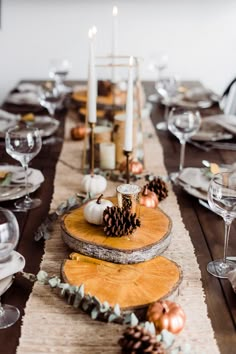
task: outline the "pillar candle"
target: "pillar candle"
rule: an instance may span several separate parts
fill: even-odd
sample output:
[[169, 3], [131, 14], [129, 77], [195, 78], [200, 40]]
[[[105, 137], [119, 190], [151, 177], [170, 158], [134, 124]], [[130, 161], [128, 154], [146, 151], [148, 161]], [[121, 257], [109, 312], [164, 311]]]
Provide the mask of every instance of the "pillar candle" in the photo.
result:
[[117, 55], [117, 48], [118, 30], [118, 19], [117, 17], [118, 13], [118, 9], [115, 5], [113, 8], [112, 15], [112, 66], [112, 82], [116, 83], [115, 82], [117, 81], [116, 72], [115, 62], [115, 58]]
[[126, 151], [130, 151], [131, 153], [133, 146], [132, 147], [133, 137], [133, 57], [130, 57], [129, 64], [128, 82], [127, 89], [126, 111], [125, 129], [124, 144], [124, 150]]
[[87, 102], [87, 106], [88, 122], [91, 123], [96, 123], [97, 117], [97, 83], [95, 65], [95, 61], [94, 44], [96, 32], [97, 32], [96, 27], [94, 27], [89, 30], [88, 34], [90, 42], [89, 54], [88, 73], [88, 85]]
[[100, 168], [103, 169], [115, 169], [115, 144], [111, 142], [102, 142], [104, 143], [100, 143]]

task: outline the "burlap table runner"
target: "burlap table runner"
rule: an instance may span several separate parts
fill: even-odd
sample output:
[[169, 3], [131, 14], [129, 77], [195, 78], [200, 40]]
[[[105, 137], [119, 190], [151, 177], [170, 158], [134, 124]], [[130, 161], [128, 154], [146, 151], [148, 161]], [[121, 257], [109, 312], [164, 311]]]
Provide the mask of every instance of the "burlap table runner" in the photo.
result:
[[[81, 311], [76, 310], [71, 306], [67, 305], [64, 299], [60, 298], [47, 287], [36, 283], [27, 303], [23, 320], [20, 343], [17, 349], [17, 354], [58, 353], [112, 353], [120, 353], [120, 348], [117, 343], [124, 329], [121, 325], [111, 324], [91, 320], [89, 316]], [[200, 277], [200, 272], [194, 252], [190, 237], [182, 222], [179, 207], [175, 196], [170, 186], [169, 196], [164, 201], [160, 203], [160, 207], [171, 217], [173, 224], [171, 245], [163, 255], [178, 263], [183, 269], [183, 280], [174, 298], [183, 308], [187, 317], [186, 327], [177, 337], [176, 344], [190, 344], [192, 348], [191, 353], [212, 354], [219, 353], [210, 321], [207, 315], [207, 309], [204, 299], [204, 294]], [[57, 166], [55, 182], [55, 190], [51, 208], [53, 209], [70, 196], [79, 191], [79, 187], [82, 176], [79, 172], [65, 165], [62, 160], [76, 167], [80, 166], [83, 146], [83, 142], [72, 142], [68, 137], [71, 121], [67, 118], [65, 143]], [[61, 238], [60, 227], [58, 224], [53, 231], [51, 239], [46, 242], [44, 256], [40, 267], [51, 275], [59, 275], [62, 260], [68, 257], [69, 252]], [[152, 138], [145, 138], [145, 164], [147, 171], [159, 175], [166, 175], [166, 170], [163, 161], [163, 151], [149, 118], [142, 121], [146, 137], [150, 132]], [[108, 182], [107, 196], [115, 195], [115, 182]]]

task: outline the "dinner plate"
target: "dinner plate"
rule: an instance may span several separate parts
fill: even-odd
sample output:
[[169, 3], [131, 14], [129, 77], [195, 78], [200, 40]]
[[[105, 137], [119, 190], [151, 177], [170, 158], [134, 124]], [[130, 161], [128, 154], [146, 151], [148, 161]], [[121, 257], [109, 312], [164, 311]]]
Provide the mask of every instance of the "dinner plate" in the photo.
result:
[[[27, 121], [27, 125], [39, 129], [42, 137], [46, 137], [51, 135], [58, 129], [59, 125], [59, 121], [55, 119], [48, 116], [35, 116], [33, 121]], [[4, 138], [5, 136], [6, 131], [10, 128], [15, 126], [19, 121], [19, 119], [15, 118], [16, 119], [8, 118], [1, 118], [0, 123], [0, 138]]]
[[[0, 187], [0, 203], [1, 201], [5, 201], [14, 200], [20, 198], [26, 195], [26, 191], [24, 185], [24, 178], [16, 178], [21, 174], [22, 177], [22, 167], [13, 165], [0, 165], [0, 171], [12, 172], [12, 181], [11, 181], [9, 186], [5, 185], [1, 187], [1, 184]], [[29, 193], [32, 193], [37, 190], [44, 181], [44, 177], [40, 170], [36, 170], [38, 169], [29, 168], [28, 173], [29, 173], [28, 178], [28, 182], [30, 185], [28, 189]]]
[[25, 259], [21, 254], [16, 251], [13, 250], [10, 254], [10, 255], [5, 261], [1, 262], [0, 263], [0, 281], [6, 278], [7, 277], [11, 276], [18, 272], [23, 270], [25, 265]]

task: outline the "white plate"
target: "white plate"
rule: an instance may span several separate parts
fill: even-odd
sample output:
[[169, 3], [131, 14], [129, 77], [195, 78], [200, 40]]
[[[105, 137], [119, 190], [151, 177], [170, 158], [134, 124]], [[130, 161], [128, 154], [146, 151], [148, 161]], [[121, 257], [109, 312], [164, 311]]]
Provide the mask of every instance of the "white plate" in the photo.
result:
[[[17, 166], [13, 165], [0, 165], [0, 171], [5, 171], [12, 172], [13, 174], [13, 180], [18, 182], [14, 185], [16, 185], [13, 189], [12, 186], [9, 188], [5, 187], [3, 188], [2, 189], [0, 184], [0, 202], [3, 201], [13, 200], [25, 196], [26, 192], [24, 186], [24, 179], [22, 180], [18, 177], [22, 176], [22, 167]], [[44, 182], [44, 177], [40, 170], [29, 168], [28, 183], [32, 184], [33, 185], [29, 187], [29, 193], [32, 193], [39, 188], [42, 183]]]
[[16, 273], [23, 270], [25, 265], [25, 259], [21, 254], [16, 251], [12, 251], [10, 255], [5, 262], [0, 262], [0, 280], [15, 274]]
[[236, 134], [236, 116], [230, 115], [218, 114], [220, 115], [216, 115], [205, 117], [202, 121], [202, 123], [199, 131], [192, 138], [192, 140], [207, 141], [214, 141], [232, 139], [234, 134], [235, 136]]
[[[31, 126], [39, 129], [42, 137], [46, 137], [51, 135], [58, 129], [59, 125], [59, 121], [55, 119], [48, 116], [35, 116], [35, 117], [34, 121], [28, 121], [26, 125]], [[18, 122], [20, 120], [16, 118], [1, 118], [0, 123], [0, 137], [3, 138], [5, 137], [5, 134], [8, 129], [15, 126]]]

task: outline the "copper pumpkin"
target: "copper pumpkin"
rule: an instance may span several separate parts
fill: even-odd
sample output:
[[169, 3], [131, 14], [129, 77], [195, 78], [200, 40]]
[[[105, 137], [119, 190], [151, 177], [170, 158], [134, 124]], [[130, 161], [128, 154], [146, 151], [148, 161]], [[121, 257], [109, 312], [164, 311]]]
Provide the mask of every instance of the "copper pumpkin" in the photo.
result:
[[148, 207], [153, 208], [155, 209], [158, 205], [159, 202], [156, 194], [148, 189], [148, 185], [145, 185], [143, 189], [143, 191], [140, 198], [140, 204], [145, 206]]
[[[129, 167], [130, 173], [135, 174], [133, 175], [140, 174], [143, 172], [143, 165], [139, 160], [135, 159], [131, 159], [129, 162]], [[126, 160], [124, 160], [120, 165], [119, 169], [121, 172], [126, 170]]]
[[175, 334], [179, 333], [183, 328], [186, 320], [186, 316], [184, 312], [181, 307], [177, 303], [166, 300], [167, 301], [159, 301], [154, 303], [149, 306], [147, 313], [147, 317], [148, 321], [153, 322], [155, 326], [157, 332], [161, 332], [161, 330], [165, 329]]
[[86, 132], [86, 128], [84, 124], [80, 124], [72, 128], [71, 129], [71, 138], [74, 140], [81, 140], [85, 138]]

